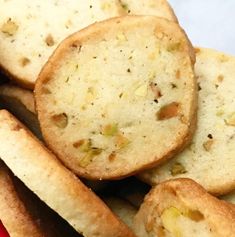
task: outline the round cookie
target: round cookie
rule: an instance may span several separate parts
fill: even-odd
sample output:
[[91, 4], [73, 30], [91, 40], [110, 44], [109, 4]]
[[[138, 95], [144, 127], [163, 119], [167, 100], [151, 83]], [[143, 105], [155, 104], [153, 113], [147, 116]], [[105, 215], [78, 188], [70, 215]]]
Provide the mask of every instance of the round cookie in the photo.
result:
[[73, 35], [62, 42], [43, 69], [38, 78], [35, 91], [36, 107], [43, 135], [47, 144], [57, 155], [65, 165], [79, 175], [91, 179], [118, 179], [135, 173], [141, 170], [149, 168], [170, 158], [189, 142], [194, 129], [196, 106], [196, 86], [193, 68], [194, 56], [191, 46], [185, 34], [178, 24], [164, 19], [151, 16], [127, 16], [120, 18], [116, 18], [97, 23]]

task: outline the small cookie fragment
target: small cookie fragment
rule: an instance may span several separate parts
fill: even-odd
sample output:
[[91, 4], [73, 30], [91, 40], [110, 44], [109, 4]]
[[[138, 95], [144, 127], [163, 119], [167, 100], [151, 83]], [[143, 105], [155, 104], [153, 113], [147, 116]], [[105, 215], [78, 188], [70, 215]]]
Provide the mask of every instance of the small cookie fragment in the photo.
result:
[[145, 198], [145, 199], [134, 219], [134, 228], [136, 235], [143, 237], [149, 237], [153, 236], [168, 237], [172, 236], [179, 237], [187, 237], [191, 236], [195, 237], [200, 236], [208, 236], [206, 237], [220, 236], [229, 237], [234, 235], [235, 227], [234, 223], [235, 217], [235, 208], [225, 202], [218, 199], [208, 193], [199, 185], [195, 181], [188, 179], [176, 179], [167, 181], [154, 187]]
[[19, 27], [16, 22], [11, 19], [10, 17], [1, 27], [0, 29], [2, 33], [6, 34], [8, 36], [13, 36], [17, 31]]

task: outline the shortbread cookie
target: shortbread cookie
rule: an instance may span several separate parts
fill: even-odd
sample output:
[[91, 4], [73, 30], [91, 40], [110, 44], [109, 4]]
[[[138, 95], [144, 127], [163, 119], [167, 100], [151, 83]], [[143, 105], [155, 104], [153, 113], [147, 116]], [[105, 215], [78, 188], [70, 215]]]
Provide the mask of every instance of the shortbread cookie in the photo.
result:
[[10, 1], [0, 0], [0, 66], [16, 81], [22, 85], [32, 89], [39, 73], [42, 67], [46, 62], [51, 54], [62, 40], [71, 34], [95, 22], [114, 17], [129, 14], [158, 15], [173, 21], [177, 21], [173, 12], [166, 0], [140, 0], [136, 1], [128, 0], [123, 1], [119, 0], [83, 0], [79, 1], [73, 0], [52, 0], [44, 1], [36, 0], [32, 1], [24, 0], [12, 0]]
[[24, 182], [26, 186], [30, 189], [43, 201], [60, 215], [74, 227], [78, 232], [87, 237], [124, 237], [122, 236], [134, 237], [134, 235], [128, 227], [119, 220], [97, 196], [84, 185], [80, 181], [77, 177], [76, 177], [59, 162], [54, 155], [47, 150], [29, 131], [6, 110], [0, 110], [0, 157], [14, 173], [19, 178]]
[[201, 236], [206, 237], [229, 237], [234, 236], [235, 230], [235, 209], [229, 204], [214, 197], [206, 192], [202, 187], [192, 180], [188, 179], [178, 179], [174, 180], [168, 181], [154, 187], [146, 197], [144, 202], [134, 219], [134, 229], [137, 235], [143, 237], [163, 236], [166, 237], [197, 237]]
[[62, 42], [43, 69], [36, 84], [35, 95], [38, 116], [44, 139], [48, 145], [57, 155], [63, 163], [77, 174], [92, 179], [116, 179], [124, 177], [153, 166], [170, 158], [187, 144], [191, 137], [195, 123], [196, 89], [193, 68], [193, 56], [189, 42], [185, 34], [178, 24], [159, 18], [151, 16], [128, 16], [120, 18], [116, 18], [95, 24], [73, 35]]
[[197, 62], [195, 66], [195, 72], [197, 77], [199, 94], [198, 117], [198, 121], [197, 130], [195, 134], [191, 145], [169, 162], [162, 166], [154, 169], [142, 175], [141, 178], [152, 184], [157, 184], [163, 181], [178, 177], [183, 177], [190, 178], [198, 182], [209, 192], [220, 195], [231, 191], [235, 189], [235, 109], [235, 85], [234, 81], [235, 69], [235, 58], [213, 50], [207, 49], [197, 49]]
[[38, 138], [42, 139], [42, 137], [35, 109], [33, 92], [32, 91], [15, 86], [13, 85], [5, 84], [0, 86], [0, 103], [1, 107], [6, 109], [16, 116], [19, 120], [25, 124]]

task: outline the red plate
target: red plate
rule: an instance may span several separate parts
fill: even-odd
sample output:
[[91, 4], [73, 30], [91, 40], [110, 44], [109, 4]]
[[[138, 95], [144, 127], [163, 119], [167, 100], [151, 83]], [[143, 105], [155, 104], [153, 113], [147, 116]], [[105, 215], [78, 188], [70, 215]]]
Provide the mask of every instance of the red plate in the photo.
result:
[[0, 220], [0, 237], [9, 237], [9, 236], [6, 230]]

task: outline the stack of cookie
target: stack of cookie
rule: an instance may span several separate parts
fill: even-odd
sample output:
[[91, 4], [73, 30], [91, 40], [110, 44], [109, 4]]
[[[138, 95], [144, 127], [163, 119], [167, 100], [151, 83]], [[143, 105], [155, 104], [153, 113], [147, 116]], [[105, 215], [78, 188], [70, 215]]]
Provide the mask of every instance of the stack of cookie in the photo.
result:
[[112, 237], [135, 236], [142, 237], [235, 236], [235, 194], [235, 163], [233, 156], [235, 152], [235, 122], [233, 76], [235, 72], [235, 58], [212, 49], [194, 48], [166, 0], [93, 0], [85, 1], [61, 0], [39, 1], [2, 1], [0, 12], [0, 66], [5, 75], [0, 90], [0, 214], [0, 219], [11, 237], [31, 236], [59, 236]]

